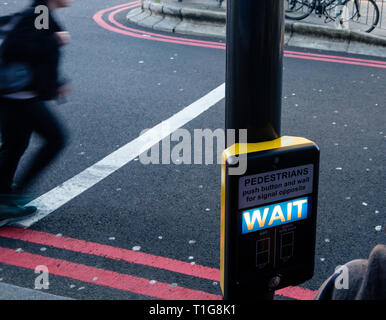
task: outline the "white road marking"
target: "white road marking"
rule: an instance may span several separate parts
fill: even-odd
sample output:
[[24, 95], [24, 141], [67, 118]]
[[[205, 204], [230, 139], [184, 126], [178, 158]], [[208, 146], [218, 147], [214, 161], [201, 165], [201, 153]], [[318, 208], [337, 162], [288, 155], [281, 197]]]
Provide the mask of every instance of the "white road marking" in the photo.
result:
[[17, 223], [16, 226], [27, 228], [45, 217], [110, 175], [171, 134], [222, 100], [225, 96], [225, 82], [223, 84], [188, 106], [168, 119], [162, 122], [132, 141], [128, 143], [77, 175], [27, 204], [38, 207], [38, 212], [32, 217]]

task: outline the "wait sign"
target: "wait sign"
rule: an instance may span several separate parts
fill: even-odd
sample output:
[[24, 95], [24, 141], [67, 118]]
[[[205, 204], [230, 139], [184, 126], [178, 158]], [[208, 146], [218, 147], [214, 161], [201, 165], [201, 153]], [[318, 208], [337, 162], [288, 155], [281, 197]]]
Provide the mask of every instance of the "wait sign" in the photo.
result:
[[[305, 138], [284, 136], [271, 141], [232, 145], [224, 151], [221, 178], [221, 229], [220, 252], [220, 284], [225, 299], [249, 299], [253, 297], [262, 297], [266, 292], [300, 284], [312, 278], [314, 269], [318, 190], [319, 160], [319, 148], [315, 143]], [[247, 169], [241, 176], [234, 175], [232, 169], [238, 165], [233, 159], [245, 155], [247, 162]]]
[[298, 199], [258, 208], [245, 211], [242, 212], [242, 234], [261, 230], [304, 219], [306, 219], [308, 214], [308, 197]]

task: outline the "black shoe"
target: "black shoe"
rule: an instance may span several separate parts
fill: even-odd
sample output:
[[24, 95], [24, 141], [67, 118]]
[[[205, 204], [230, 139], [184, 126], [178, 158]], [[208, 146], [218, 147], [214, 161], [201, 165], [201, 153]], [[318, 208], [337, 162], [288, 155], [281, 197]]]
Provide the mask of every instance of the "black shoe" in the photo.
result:
[[34, 215], [37, 210], [37, 207], [31, 206], [25, 206], [2, 204], [0, 204], [0, 227], [4, 226], [11, 223], [26, 219], [33, 215]]

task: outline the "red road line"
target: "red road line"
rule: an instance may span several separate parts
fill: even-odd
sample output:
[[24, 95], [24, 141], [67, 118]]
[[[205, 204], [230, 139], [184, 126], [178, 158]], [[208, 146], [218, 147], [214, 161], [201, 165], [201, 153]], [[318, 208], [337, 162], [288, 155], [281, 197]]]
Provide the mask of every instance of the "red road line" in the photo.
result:
[[[170, 36], [141, 30], [128, 27], [119, 23], [114, 19], [115, 15], [123, 11], [127, 8], [122, 8], [110, 13], [109, 17], [113, 18], [110, 20], [109, 18], [109, 21], [120, 27], [130, 31], [136, 32], [140, 34], [141, 35], [146, 34], [147, 36], [151, 36], [163, 38], [167, 39], [176, 40], [176, 39], [181, 40], [185, 42], [199, 43], [213, 45], [217, 45], [225, 47], [225, 44], [211, 41], [204, 40], [190, 39], [191, 38], [178, 37]], [[129, 8], [134, 7], [136, 6], [130, 6]]]
[[102, 27], [111, 31], [113, 31], [106, 27], [110, 26], [103, 20], [103, 15], [108, 12], [115, 9], [124, 7], [124, 9], [128, 9], [136, 7], [138, 5], [138, 1], [135, 2], [127, 4], [119, 5], [109, 8], [98, 11], [93, 17], [93, 20]]
[[132, 37], [137, 38], [171, 43], [182, 44], [193, 46], [204, 47], [216, 49], [222, 49], [223, 44], [218, 44], [214, 42], [197, 41], [189, 39], [157, 35], [153, 33], [156, 36], [152, 36], [152, 33], [144, 32], [140, 30], [129, 28], [119, 23], [115, 20], [113, 16], [122, 11], [126, 10], [126, 9], [135, 7], [135, 5], [127, 7], [121, 8], [109, 14], [109, 21], [113, 24], [117, 25], [119, 28], [114, 27], [110, 25], [103, 20], [103, 15], [107, 12], [113, 8], [103, 10], [96, 13], [93, 18], [95, 22], [103, 28], [113, 32], [118, 33]]
[[203, 41], [191, 39], [176, 37], [166, 36], [148, 32], [142, 32], [138, 30], [124, 26], [115, 20], [115, 15], [122, 11], [126, 9], [119, 9], [114, 11], [109, 14], [108, 19], [111, 23], [122, 29], [134, 31], [141, 33], [135, 36], [135, 37], [165, 42], [181, 44], [203, 47], [218, 49], [225, 49], [225, 44], [221, 43], [214, 42], [208, 41]]
[[0, 236], [2, 237], [25, 241], [67, 250], [87, 254], [104, 257], [115, 260], [121, 260], [132, 263], [158, 268], [191, 276], [216, 281], [220, 278], [218, 269], [197, 265], [191, 265], [190, 263], [140, 252], [86, 241], [67, 237], [58, 237], [52, 234], [27, 229], [15, 228], [5, 228], [0, 230]]
[[375, 60], [363, 59], [346, 57], [340, 56], [330, 55], [320, 54], [308, 53], [293, 51], [285, 50], [284, 52], [287, 54], [291, 54], [300, 55], [317, 57], [337, 59], [351, 61], [361, 62], [378, 64], [382, 65], [386, 65], [386, 61]]
[[303, 55], [297, 55], [285, 54], [285, 57], [289, 57], [294, 58], [309, 60], [317, 61], [330, 62], [334, 62], [344, 64], [356, 65], [365, 66], [371, 67], [380, 68], [386, 69], [386, 65], [381, 65], [368, 63], [349, 61], [335, 59], [323, 58], [309, 56]]
[[[0, 230], [0, 237], [40, 244], [50, 246], [61, 249], [87, 254], [94, 255], [116, 260], [122, 260], [131, 263], [139, 264], [179, 273], [191, 276], [215, 281], [219, 281], [221, 272], [217, 269], [189, 263], [177, 260], [115, 247], [66, 237], [58, 237], [52, 234], [26, 229], [8, 227]], [[298, 287], [289, 287], [277, 291], [276, 294], [298, 300], [312, 300], [316, 292], [311, 290]]]
[[141, 278], [111, 271], [57, 259], [42, 256], [24, 252], [17, 252], [14, 250], [0, 247], [0, 262], [23, 268], [35, 270], [36, 266], [41, 265], [47, 266], [49, 273], [55, 275], [73, 279], [76, 280], [130, 292], [160, 299], [171, 300], [221, 300], [221, 296], [212, 294], [197, 290], [189, 289], [182, 287], [170, 287], [169, 284], [161, 282], [150, 284], [148, 279]]
[[[124, 5], [117, 6], [103, 10], [94, 15], [94, 19], [98, 24], [104, 28], [114, 32], [138, 38], [171, 43], [219, 49], [225, 49], [227, 45], [219, 43], [208, 41], [190, 39], [186, 38], [169, 36], [143, 31], [125, 26], [119, 23], [115, 19], [115, 15], [130, 8], [136, 7], [139, 2], [134, 2]], [[347, 64], [371, 67], [380, 68], [386, 68], [386, 62], [382, 61], [364, 59], [318, 54], [297, 52], [295, 51], [284, 51], [284, 55], [285, 57], [302, 59]], [[110, 11], [108, 18], [110, 23], [116, 26], [116, 27], [111, 26], [103, 20], [103, 15]]]
[[298, 300], [313, 300], [316, 295], [317, 291], [315, 291], [308, 289], [300, 287], [295, 287], [291, 286], [293, 287], [288, 287], [275, 291], [275, 294], [290, 298], [292, 298]]
[[119, 26], [119, 28], [114, 27], [110, 25], [103, 20], [103, 15], [108, 12], [114, 9], [119, 8], [114, 12], [114, 16], [115, 15], [120, 12], [133, 7], [137, 6], [138, 2], [134, 2], [128, 6], [121, 5], [99, 11], [93, 17], [94, 21], [102, 27], [110, 31], [137, 38], [152, 40], [171, 43], [181, 44], [185, 44], [193, 46], [206, 47], [218, 49], [221, 49], [221, 44], [214, 43], [210, 42], [201, 41], [181, 38], [182, 39], [175, 37], [161, 36], [154, 34], [158, 37], [151, 37], [152, 33], [145, 32], [127, 27], [120, 24], [113, 19], [111, 14], [110, 12], [109, 19], [112, 19], [110, 22]]
[[100, 15], [98, 14], [102, 15], [109, 11], [114, 10], [118, 8], [124, 8], [122, 7], [129, 8], [139, 6], [140, 2], [141, 1], [134, 1], [132, 2], [127, 3], [119, 5], [118, 5], [108, 8], [101, 10], [96, 14]]

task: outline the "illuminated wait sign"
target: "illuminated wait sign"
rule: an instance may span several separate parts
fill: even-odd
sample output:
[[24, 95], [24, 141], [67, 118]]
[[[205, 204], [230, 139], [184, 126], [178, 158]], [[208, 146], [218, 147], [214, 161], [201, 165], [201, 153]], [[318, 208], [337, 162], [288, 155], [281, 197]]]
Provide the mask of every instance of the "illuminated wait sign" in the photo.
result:
[[242, 212], [242, 228], [241, 233], [244, 234], [257, 231], [264, 229], [305, 219], [308, 217], [309, 199], [305, 197], [289, 201], [278, 203], [267, 206], [247, 210]]

